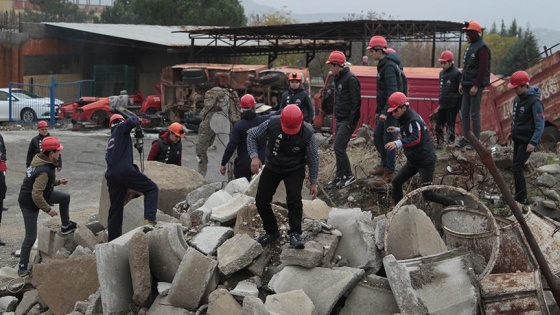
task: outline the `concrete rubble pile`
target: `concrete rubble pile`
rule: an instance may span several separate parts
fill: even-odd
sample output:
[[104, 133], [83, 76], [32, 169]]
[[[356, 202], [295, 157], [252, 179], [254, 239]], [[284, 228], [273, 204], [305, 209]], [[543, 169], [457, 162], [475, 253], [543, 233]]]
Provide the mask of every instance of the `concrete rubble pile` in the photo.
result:
[[[354, 314], [512, 314], [519, 310], [532, 310], [528, 314], [558, 314], [558, 307], [541, 279], [540, 271], [514, 218], [496, 218], [480, 201], [466, 199], [466, 205], [440, 208], [442, 226], [435, 226], [425, 210], [411, 203], [376, 217], [358, 208], [332, 208], [320, 200], [304, 200], [304, 227], [305, 250], [291, 249], [287, 243], [287, 210], [275, 204], [273, 208], [280, 223], [281, 240], [264, 248], [255, 240], [263, 231], [254, 203], [255, 179], [250, 183], [245, 179], [230, 181], [225, 188], [219, 183], [205, 184], [198, 173], [186, 172], [184, 181], [188, 187], [162, 186], [160, 197], [181, 194], [183, 199], [171, 208], [168, 200], [159, 200], [166, 208], [158, 213], [158, 224], [154, 227], [141, 225], [142, 197], [130, 201], [125, 208], [126, 233], [108, 244], [102, 216], [107, 214], [101, 199], [99, 218], [94, 217], [71, 235], [60, 236], [55, 218], [41, 225], [32, 257], [33, 266], [32, 289], [22, 295], [6, 295], [0, 298], [0, 310], [9, 314], [210, 314], [214, 315], [257, 314], [347, 315]], [[554, 273], [560, 274], [560, 233], [555, 233], [560, 224], [528, 210], [526, 219]], [[158, 184], [178, 169], [147, 164]], [[0, 275], [20, 281], [14, 268], [3, 267]]]

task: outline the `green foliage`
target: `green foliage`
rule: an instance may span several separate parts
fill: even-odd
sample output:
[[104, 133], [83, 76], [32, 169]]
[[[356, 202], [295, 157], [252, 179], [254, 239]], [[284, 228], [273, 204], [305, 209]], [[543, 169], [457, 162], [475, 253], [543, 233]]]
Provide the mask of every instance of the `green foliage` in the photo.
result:
[[23, 18], [25, 22], [74, 22], [78, 23], [83, 22], [88, 22], [93, 20], [94, 16], [92, 12], [87, 13], [80, 10], [78, 5], [61, 0], [30, 0], [29, 2], [34, 5], [37, 9], [25, 9], [24, 11]]
[[508, 30], [508, 36], [513, 37], [517, 36], [518, 34], [518, 29], [516, 19], [514, 18], [510, 27]]
[[484, 40], [491, 49], [492, 60], [491, 69], [493, 73], [505, 74], [504, 66], [503, 62], [506, 54], [517, 41], [517, 37], [503, 37], [498, 34], [490, 34], [486, 36], [485, 35]]
[[539, 53], [537, 46], [537, 41], [534, 35], [531, 31], [525, 31], [523, 37], [516, 41], [514, 45], [507, 52], [504, 58], [503, 63], [503, 72], [508, 74], [518, 70], [526, 69], [536, 63], [539, 59], [537, 56]]
[[105, 23], [140, 24], [165, 25], [190, 25], [213, 26], [240, 26], [245, 25], [247, 21], [244, 14], [244, 10], [238, 0], [216, 0], [212, 1], [194, 0], [116, 0], [112, 7], [107, 7], [101, 15], [100, 22]]
[[359, 13], [352, 13], [348, 15], [348, 17], [342, 19], [347, 21], [358, 20], [391, 20], [395, 18], [385, 12], [383, 12], [379, 13], [372, 10], [370, 10], [365, 13], [362, 11]]

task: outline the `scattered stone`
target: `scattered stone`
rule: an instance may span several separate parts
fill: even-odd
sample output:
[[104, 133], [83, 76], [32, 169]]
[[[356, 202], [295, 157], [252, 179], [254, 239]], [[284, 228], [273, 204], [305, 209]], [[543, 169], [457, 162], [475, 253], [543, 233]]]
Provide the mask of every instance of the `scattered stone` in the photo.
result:
[[183, 236], [182, 227], [180, 224], [166, 224], [153, 230], [147, 234], [149, 242], [150, 269], [157, 279], [159, 281], [172, 282], [179, 266], [187, 250], [188, 246], [185, 241]]
[[264, 304], [262, 300], [256, 297], [250, 296], [248, 296], [243, 299], [242, 313], [240, 314], [245, 315], [269, 315], [269, 313]]
[[544, 173], [537, 177], [536, 181], [536, 185], [545, 187], [550, 188], [554, 187], [559, 181], [560, 183], [560, 175], [552, 175], [548, 173]]
[[247, 189], [249, 186], [249, 181], [244, 177], [242, 177], [229, 181], [224, 190], [233, 196], [234, 194], [239, 193], [243, 194]]
[[217, 255], [220, 272], [227, 276], [251, 264], [254, 259], [261, 254], [263, 250], [261, 245], [255, 241], [255, 240], [244, 234], [238, 234], [229, 239], [220, 246], [217, 251]]
[[13, 312], [16, 308], [17, 302], [18, 304], [18, 300], [16, 297], [12, 296], [3, 296], [5, 297], [0, 297], [0, 313], [1, 311], [3, 315], [9, 312]]
[[290, 315], [294, 314], [305, 315], [318, 315], [317, 311], [313, 303], [303, 290], [300, 289], [292, 291], [266, 296], [265, 306], [270, 313], [280, 315]]
[[556, 174], [560, 174], [560, 164], [556, 163], [557, 164], [550, 164], [541, 166], [536, 169], [537, 172], [543, 174], [541, 173]]
[[302, 200], [303, 206], [303, 215], [304, 217], [318, 220], [322, 220], [326, 221], [328, 219], [331, 208], [322, 200], [317, 198], [313, 200]]
[[148, 311], [148, 315], [167, 315], [171, 314], [176, 315], [193, 315], [190, 311], [184, 308], [172, 306], [169, 302], [167, 296], [163, 296], [159, 295], [152, 304]]
[[30, 314], [29, 313], [29, 311], [38, 303], [39, 299], [39, 294], [38, 290], [31, 290], [26, 292], [25, 292], [21, 301], [17, 307], [15, 311], [16, 315]]
[[212, 208], [211, 216], [211, 220], [220, 222], [221, 223], [225, 223], [231, 221], [237, 217], [237, 213], [243, 208], [254, 201], [254, 198], [243, 194], [238, 194], [227, 202], [219, 206]]
[[187, 194], [186, 199], [187, 205], [192, 207], [195, 203], [202, 199], [202, 200], [206, 200], [207, 199], [214, 193], [222, 188], [222, 183], [220, 182], [213, 182], [215, 183], [210, 183], [202, 186], [192, 191]]
[[233, 229], [228, 227], [216, 226], [206, 226], [194, 236], [190, 242], [190, 245], [193, 246], [206, 255], [213, 255], [219, 246], [223, 244], [225, 241], [233, 236]]
[[148, 238], [145, 233], [138, 231], [131, 239], [128, 247], [129, 255], [129, 265], [131, 274], [133, 294], [132, 300], [133, 300], [135, 304], [142, 306], [147, 306], [151, 298], [152, 278], [150, 270], [148, 243]]
[[230, 291], [231, 295], [239, 299], [239, 300], [243, 300], [243, 298], [247, 296], [251, 296], [258, 297], [259, 291], [256, 283], [249, 281], [244, 280], [239, 282], [238, 283], [234, 289]]
[[165, 282], [158, 282], [157, 287], [158, 293], [163, 296], [167, 296], [169, 291], [171, 287], [171, 283]]
[[343, 307], [340, 312], [340, 315], [366, 315], [373, 310], [379, 314], [391, 314], [400, 313], [399, 308], [396, 302], [387, 279], [374, 275], [368, 275], [364, 280], [357, 284], [348, 296]]
[[318, 267], [321, 263], [323, 256], [323, 245], [314, 241], [310, 241], [305, 244], [305, 249], [284, 248], [280, 256], [280, 261], [285, 265], [289, 266], [290, 265], [300, 266], [308, 268]]
[[216, 315], [241, 315], [242, 311], [242, 307], [241, 306], [226, 289], [215, 289], [209, 296], [209, 300], [207, 314]]

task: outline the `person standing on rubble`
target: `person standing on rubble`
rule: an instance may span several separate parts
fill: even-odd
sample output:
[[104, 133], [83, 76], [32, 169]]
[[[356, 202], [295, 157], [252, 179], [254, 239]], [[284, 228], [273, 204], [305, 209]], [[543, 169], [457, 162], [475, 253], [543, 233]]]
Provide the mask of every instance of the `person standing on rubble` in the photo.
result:
[[159, 136], [158, 139], [152, 142], [152, 146], [147, 158], [148, 161], [158, 161], [167, 164], [174, 164], [180, 166], [182, 165], [182, 149], [181, 138], [184, 137], [185, 133], [183, 126], [179, 122], [174, 122], [169, 126], [167, 130], [162, 132]]
[[109, 242], [121, 236], [122, 230], [123, 214], [126, 196], [129, 189], [136, 191], [144, 195], [144, 224], [156, 225], [156, 217], [159, 191], [158, 187], [153, 181], [140, 171], [137, 166], [133, 163], [133, 146], [130, 134], [133, 129], [141, 125], [137, 117], [132, 116], [125, 120], [123, 116], [119, 114], [113, 114], [110, 119], [111, 133], [105, 156], [107, 167], [105, 174], [109, 193], [110, 203], [108, 218], [108, 240]]
[[544, 106], [541, 100], [541, 91], [536, 87], [530, 86], [529, 82], [530, 78], [525, 71], [516, 71], [512, 75], [508, 84], [508, 88], [513, 89], [517, 95], [513, 102], [513, 112], [512, 119], [511, 134], [514, 146], [513, 157], [513, 169], [515, 192], [515, 200], [523, 204], [529, 204], [527, 197], [526, 181], [524, 174], [524, 166], [527, 161], [541, 139], [545, 127], [544, 120]]
[[[4, 140], [0, 133], [0, 226], [2, 219], [2, 213], [4, 208], [3, 205], [7, 190], [6, 181], [6, 173], [7, 169], [6, 162], [7, 157], [6, 152], [6, 148]], [[0, 240], [0, 246], [5, 246], [7, 242]]]
[[256, 239], [263, 246], [275, 242], [280, 236], [277, 222], [271, 206], [271, 202], [280, 182], [284, 181], [287, 196], [286, 201], [288, 210], [289, 230], [289, 243], [292, 248], [303, 249], [305, 244], [301, 236], [302, 230], [301, 226], [303, 211], [302, 197], [301, 193], [305, 176], [305, 167], [307, 163], [309, 170], [310, 193], [312, 200], [317, 197], [318, 169], [319, 165], [317, 147], [315, 140], [313, 127], [308, 123], [303, 121], [303, 114], [298, 106], [292, 104], [283, 109], [281, 116], [274, 116], [256, 127], [249, 129], [247, 137], [247, 147], [251, 162], [251, 170], [254, 174], [258, 173], [262, 165], [262, 161], [259, 157], [257, 144], [262, 138], [267, 140], [266, 154], [267, 162], [260, 176], [256, 197], [256, 205], [266, 233]]
[[330, 65], [330, 70], [334, 77], [335, 89], [334, 110], [334, 114], [336, 121], [336, 128], [334, 138], [334, 147], [336, 162], [336, 173], [335, 178], [326, 185], [325, 189], [343, 188], [354, 183], [356, 180], [353, 174], [350, 162], [346, 151], [348, 144], [360, 118], [361, 96], [361, 92], [360, 83], [357, 78], [346, 65], [346, 57], [342, 51], [332, 51], [326, 63]]
[[[392, 198], [395, 205], [403, 198], [403, 191], [402, 187], [406, 181], [418, 173], [420, 174], [420, 181], [422, 186], [427, 186], [432, 184], [437, 157], [427, 128], [423, 120], [417, 112], [410, 108], [407, 96], [401, 92], [395, 92], [388, 98], [388, 107], [387, 112], [393, 116], [398, 122], [400, 127], [389, 126], [386, 132], [396, 133], [400, 133], [400, 139], [389, 142], [385, 145], [385, 149], [389, 151], [396, 151], [397, 148], [403, 148], [407, 161], [392, 181]], [[425, 200], [435, 202], [446, 206], [463, 204], [462, 200], [455, 200], [430, 190], [427, 190], [422, 193]]]
[[[234, 162], [234, 178], [246, 177], [249, 182], [252, 176], [251, 165], [251, 160], [247, 148], [247, 132], [249, 129], [259, 125], [271, 116], [258, 116], [256, 113], [256, 99], [250, 94], [245, 94], [240, 100], [241, 115], [240, 120], [236, 122], [230, 134], [229, 141], [225, 149], [221, 162], [220, 173], [225, 176], [227, 169], [227, 165], [236, 149], [237, 149], [237, 156]], [[265, 161], [266, 138], [263, 138], [257, 142], [258, 151], [258, 156], [261, 161]]]
[[310, 98], [308, 94], [304, 89], [302, 81], [302, 74], [298, 72], [288, 73], [289, 89], [283, 93], [280, 104], [279, 109], [275, 114], [280, 115], [283, 108], [290, 104], [294, 104], [298, 106], [302, 111], [304, 115], [304, 121], [312, 124], [314, 116], [314, 110], [313, 105]]
[[22, 244], [20, 258], [18, 266], [18, 275], [22, 277], [28, 276], [30, 272], [28, 268], [30, 253], [37, 236], [37, 221], [40, 209], [46, 212], [49, 216], [54, 217], [59, 214], [50, 204], [59, 204], [61, 223], [60, 234], [65, 235], [72, 233], [77, 228], [77, 224], [69, 219], [69, 211], [70, 197], [69, 193], [53, 190], [54, 186], [67, 184], [68, 180], [64, 178], [60, 179], [56, 179], [56, 169], [60, 153], [63, 147], [57, 138], [50, 136], [44, 138], [41, 143], [41, 153], [36, 154], [26, 172], [25, 177], [21, 186], [18, 198], [18, 202], [23, 215], [25, 230], [25, 236]]
[[[455, 139], [455, 123], [458, 110], [460, 110], [461, 106], [462, 97], [459, 92], [459, 88], [461, 80], [461, 72], [454, 66], [454, 56], [452, 52], [448, 50], [442, 52], [438, 61], [440, 61], [442, 69], [439, 74], [440, 84], [439, 105], [436, 122], [436, 128], [437, 148], [439, 149], [443, 148], [444, 143], [454, 143]], [[445, 136], [443, 131], [445, 126], [447, 127], [447, 137]]]
[[371, 53], [373, 59], [378, 61], [377, 68], [377, 94], [376, 98], [377, 104], [376, 113], [375, 117], [377, 122], [374, 132], [374, 145], [381, 159], [381, 165], [368, 173], [372, 176], [381, 176], [373, 182], [374, 187], [380, 187], [391, 182], [395, 176], [396, 164], [396, 152], [394, 151], [385, 149], [385, 144], [395, 141], [396, 137], [393, 133], [387, 131], [389, 127], [396, 126], [396, 119], [387, 113], [388, 99], [393, 93], [400, 91], [406, 93], [404, 90], [404, 83], [402, 79], [402, 69], [401, 62], [397, 53], [387, 53], [388, 45], [386, 39], [382, 36], [375, 35], [371, 38], [367, 48]]
[[467, 40], [470, 44], [464, 54], [464, 58], [462, 74], [462, 81], [458, 91], [463, 95], [460, 114], [462, 123], [462, 133], [463, 137], [459, 139], [455, 146], [460, 148], [464, 147], [468, 150], [472, 150], [473, 146], [469, 143], [465, 137], [472, 127], [472, 131], [476, 139], [480, 139], [480, 117], [482, 92], [490, 83], [491, 55], [491, 50], [481, 37], [482, 31], [481, 25], [475, 21], [465, 22], [464, 28]]
[[[39, 134], [31, 139], [28, 150], [26, 161], [26, 169], [30, 166], [32, 161], [36, 154], [41, 153], [41, 146], [42, 140], [46, 137], [50, 136], [49, 129], [49, 124], [45, 121], [39, 121], [37, 125], [38, 130]], [[61, 171], [62, 167], [62, 156], [60, 153], [57, 163], [57, 171]]]

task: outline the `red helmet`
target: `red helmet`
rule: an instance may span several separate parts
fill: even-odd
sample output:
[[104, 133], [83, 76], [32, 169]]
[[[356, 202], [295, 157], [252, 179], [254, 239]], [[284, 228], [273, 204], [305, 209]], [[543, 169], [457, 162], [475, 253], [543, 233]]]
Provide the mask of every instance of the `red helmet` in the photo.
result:
[[339, 51], [333, 51], [329, 56], [328, 61], [325, 62], [328, 64], [337, 64], [342, 65], [346, 63], [346, 57], [343, 52]]
[[39, 121], [37, 125], [38, 130], [39, 129], [42, 128], [48, 128], [49, 126], [49, 124], [45, 121]]
[[183, 136], [185, 132], [182, 125], [180, 123], [176, 122], [173, 122], [168, 128], [168, 130], [178, 137], [182, 137]]
[[442, 52], [440, 58], [439, 57], [438, 61], [443, 62], [453, 61], [454, 60], [454, 56], [452, 52], [448, 50], [446, 50]]
[[482, 33], [482, 29], [481, 25], [477, 21], [471, 20], [472, 21], [466, 22], [464, 24], [463, 30], [468, 30], [475, 31], [479, 33]]
[[387, 48], [386, 51], [387, 54], [394, 53], [396, 53], [396, 50], [392, 48]]
[[371, 38], [369, 44], [367, 48], [368, 50], [376, 48], [378, 49], [380, 48], [387, 49], [388, 45], [386, 39], [382, 36], [377, 35], [372, 37]]
[[408, 99], [406, 95], [401, 92], [395, 92], [389, 97], [388, 101], [389, 107], [387, 111], [387, 112], [391, 112], [393, 111], [400, 106], [404, 104], [408, 104]]
[[297, 72], [293, 72], [288, 74], [288, 81], [294, 81], [294, 80], [298, 81], [302, 81], [302, 77], [301, 73]]
[[48, 136], [43, 139], [41, 143], [41, 147], [42, 151], [59, 151], [63, 149], [63, 146], [62, 146], [57, 138], [52, 136]]
[[119, 114], [113, 114], [110, 118], [109, 122], [109, 126], [111, 127], [115, 121], [120, 120], [124, 121], [125, 120], [123, 116]]
[[256, 101], [254, 97], [250, 94], [246, 94], [242, 96], [240, 100], [240, 107], [243, 108], [250, 108], [256, 105]]
[[512, 89], [521, 86], [525, 85], [529, 83], [529, 77], [526, 71], [517, 71], [512, 74], [512, 75], [508, 84], [508, 88]]
[[303, 113], [297, 105], [293, 104], [288, 104], [282, 111], [280, 116], [281, 124], [282, 131], [288, 135], [292, 135], [297, 134], [300, 130], [302, 126], [303, 118]]

